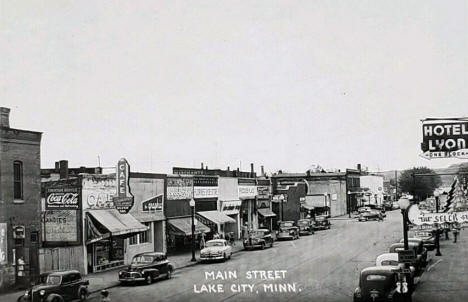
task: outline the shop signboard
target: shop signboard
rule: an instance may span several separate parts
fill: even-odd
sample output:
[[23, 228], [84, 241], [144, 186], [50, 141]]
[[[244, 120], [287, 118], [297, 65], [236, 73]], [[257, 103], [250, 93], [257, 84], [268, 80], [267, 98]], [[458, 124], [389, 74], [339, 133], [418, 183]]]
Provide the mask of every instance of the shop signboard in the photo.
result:
[[238, 188], [239, 198], [250, 199], [254, 199], [257, 195], [257, 187], [253, 185], [238, 185]]
[[44, 212], [43, 222], [44, 226], [44, 232], [45, 242], [58, 242], [65, 243], [63, 242], [75, 243], [79, 241], [78, 226], [78, 219], [77, 210], [49, 210]]
[[46, 210], [63, 209], [74, 209], [76, 210], [81, 208], [81, 204], [79, 199], [80, 195], [80, 188], [76, 187], [50, 187], [46, 189], [46, 193], [45, 206]]
[[116, 209], [122, 214], [127, 214], [134, 205], [134, 197], [130, 191], [129, 180], [130, 166], [125, 158], [122, 158], [118, 161], [116, 173], [117, 187], [116, 197], [114, 197], [113, 201]]
[[8, 260], [7, 258], [8, 254], [7, 249], [7, 223], [0, 223], [0, 265], [4, 265], [7, 264]]
[[83, 207], [86, 209], [102, 209], [115, 208], [114, 201], [114, 197], [116, 193], [116, 181], [114, 177], [107, 175], [88, 175], [83, 177], [82, 194]]
[[241, 206], [241, 202], [240, 200], [236, 200], [234, 201], [223, 201], [222, 203], [221, 210], [224, 214], [229, 215], [238, 214], [240, 210]]
[[191, 199], [193, 195], [193, 179], [191, 178], [167, 178], [167, 200], [180, 200]]
[[268, 186], [257, 186], [257, 197], [262, 198], [269, 198], [270, 196], [270, 187]]
[[194, 198], [217, 198], [218, 196], [218, 181], [217, 177], [195, 177], [193, 180], [193, 194]]
[[163, 210], [163, 195], [161, 194], [157, 196], [155, 196], [153, 197], [144, 201], [142, 201], [142, 211], [145, 212], [155, 212], [157, 211], [162, 212]]
[[425, 224], [430, 225], [437, 225], [449, 223], [449, 224], [453, 223], [457, 223], [464, 224], [468, 223], [468, 211], [458, 212], [433, 213], [424, 213], [419, 210], [418, 205], [414, 204], [409, 207], [408, 212], [408, 218], [409, 222], [415, 225], [421, 225]]
[[468, 121], [466, 120], [449, 119], [443, 120], [439, 119], [437, 120], [425, 119], [422, 124], [423, 140], [421, 144], [421, 149], [423, 152], [420, 156], [427, 159], [440, 158], [455, 158], [468, 159]]

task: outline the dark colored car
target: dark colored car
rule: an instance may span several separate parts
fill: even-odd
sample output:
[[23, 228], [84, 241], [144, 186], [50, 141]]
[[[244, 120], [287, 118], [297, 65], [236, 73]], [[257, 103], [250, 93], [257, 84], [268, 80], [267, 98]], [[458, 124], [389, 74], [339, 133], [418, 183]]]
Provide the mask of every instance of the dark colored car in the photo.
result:
[[358, 221], [365, 221], [374, 220], [383, 221], [383, 217], [380, 211], [376, 209], [370, 209], [359, 214]]
[[431, 251], [435, 249], [436, 245], [436, 232], [440, 231], [439, 230], [435, 229], [427, 229], [425, 230], [418, 230], [410, 231], [410, 235], [411, 237], [421, 239], [423, 243], [423, 246], [429, 251]]
[[277, 237], [278, 240], [285, 239], [289, 239], [293, 240], [295, 239], [299, 239], [299, 229], [295, 224], [293, 221], [282, 221], [280, 222], [279, 223], [279, 229]]
[[[424, 255], [418, 253], [419, 247], [419, 243], [415, 243], [409, 242], [409, 248], [414, 250], [415, 252], [415, 260], [410, 265], [414, 266], [416, 270], [417, 273], [420, 273], [423, 269], [425, 265], [426, 261], [424, 258]], [[395, 243], [390, 246], [389, 251], [391, 253], [398, 253], [398, 251], [403, 251], [404, 249], [404, 243]], [[427, 250], [426, 252], [426, 258], [427, 256]]]
[[147, 284], [151, 284], [156, 279], [163, 277], [170, 279], [174, 270], [173, 264], [168, 261], [166, 254], [157, 252], [139, 253], [133, 257], [131, 265], [126, 269], [119, 271], [118, 275], [120, 283], [129, 283], [144, 282]]
[[319, 215], [315, 217], [315, 223], [313, 227], [314, 230], [319, 230], [330, 229], [331, 225], [330, 220], [329, 221], [330, 216], [320, 215]]
[[26, 291], [24, 295], [20, 296], [17, 301], [20, 302], [59, 302], [70, 301], [78, 299], [81, 301], [86, 301], [88, 294], [88, 289], [89, 281], [83, 279], [79, 271], [75, 270], [71, 270], [67, 271], [62, 271], [52, 272], [42, 276], [46, 281], [34, 286]]
[[310, 219], [302, 219], [298, 220], [297, 224], [299, 228], [299, 234], [302, 235], [309, 235], [314, 234], [314, 224], [313, 226], [314, 221]]
[[359, 287], [354, 291], [353, 302], [361, 302], [370, 301], [374, 302], [381, 301], [395, 301], [399, 294], [397, 291], [398, 274], [396, 271], [400, 268], [396, 266], [378, 266], [374, 267], [369, 267], [362, 270], [360, 274]]
[[244, 238], [243, 243], [245, 249], [259, 248], [263, 249], [266, 247], [273, 247], [273, 243], [274, 241], [271, 232], [267, 229], [259, 229], [255, 230], [249, 231], [248, 238]]
[[[422, 239], [418, 238], [411, 237], [409, 238], [408, 239], [409, 247], [412, 248], [414, 248], [417, 255], [421, 255], [421, 257], [422, 265], [425, 266], [427, 265], [427, 250], [424, 246]], [[402, 238], [400, 241], [400, 243], [404, 243], [404, 239]]]

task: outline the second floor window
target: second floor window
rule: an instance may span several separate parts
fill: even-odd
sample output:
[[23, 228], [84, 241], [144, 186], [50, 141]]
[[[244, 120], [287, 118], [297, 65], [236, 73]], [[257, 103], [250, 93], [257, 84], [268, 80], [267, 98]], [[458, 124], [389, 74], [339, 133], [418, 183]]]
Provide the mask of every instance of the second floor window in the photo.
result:
[[14, 190], [14, 199], [23, 199], [23, 166], [22, 162], [18, 161], [14, 161], [13, 166], [13, 170]]

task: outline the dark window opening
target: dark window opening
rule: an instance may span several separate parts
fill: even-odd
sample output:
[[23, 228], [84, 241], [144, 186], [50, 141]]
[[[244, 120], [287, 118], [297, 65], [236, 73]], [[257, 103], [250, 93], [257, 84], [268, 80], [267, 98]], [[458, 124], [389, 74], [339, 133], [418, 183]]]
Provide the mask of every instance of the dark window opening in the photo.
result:
[[23, 166], [22, 162], [18, 161], [14, 161], [13, 165], [14, 171], [13, 170], [14, 190], [14, 199], [23, 199]]

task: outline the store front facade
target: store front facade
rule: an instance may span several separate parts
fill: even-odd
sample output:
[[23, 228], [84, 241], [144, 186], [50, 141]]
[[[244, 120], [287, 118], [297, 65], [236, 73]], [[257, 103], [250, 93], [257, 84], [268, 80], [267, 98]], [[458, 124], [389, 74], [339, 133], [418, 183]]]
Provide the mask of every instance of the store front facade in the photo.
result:
[[233, 234], [235, 239], [240, 239], [241, 233], [241, 223], [240, 216], [241, 202], [238, 195], [238, 179], [233, 177], [221, 177], [218, 179], [219, 193], [219, 211], [231, 218], [236, 222], [227, 224], [225, 231], [227, 233]]
[[239, 200], [241, 200], [241, 214], [240, 218], [241, 220], [243, 237], [251, 230], [258, 229], [258, 222], [257, 205], [256, 201], [257, 193], [256, 178], [238, 178], [238, 192]]
[[258, 214], [258, 220], [259, 228], [265, 228], [271, 231], [273, 228], [274, 219], [276, 215], [271, 209], [271, 202], [272, 194], [271, 183], [270, 179], [265, 179], [257, 178], [257, 193], [256, 200], [257, 206], [256, 206]]

